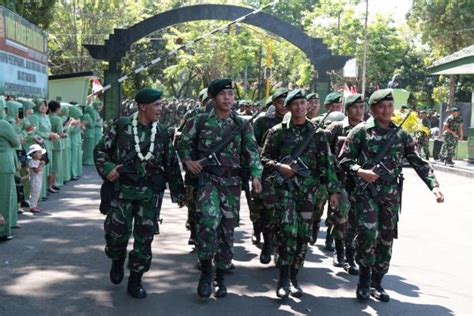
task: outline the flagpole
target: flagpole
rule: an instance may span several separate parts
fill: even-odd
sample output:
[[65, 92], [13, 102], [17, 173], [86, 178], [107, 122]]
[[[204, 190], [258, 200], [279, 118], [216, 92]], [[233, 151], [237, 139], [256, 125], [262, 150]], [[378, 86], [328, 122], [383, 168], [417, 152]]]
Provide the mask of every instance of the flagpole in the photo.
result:
[[365, 99], [366, 80], [367, 54], [367, 48], [368, 28], [368, 14], [369, 14], [368, 10], [369, 4], [369, 0], [366, 0], [366, 5], [365, 24], [364, 45], [363, 55], [362, 76], [362, 95]]

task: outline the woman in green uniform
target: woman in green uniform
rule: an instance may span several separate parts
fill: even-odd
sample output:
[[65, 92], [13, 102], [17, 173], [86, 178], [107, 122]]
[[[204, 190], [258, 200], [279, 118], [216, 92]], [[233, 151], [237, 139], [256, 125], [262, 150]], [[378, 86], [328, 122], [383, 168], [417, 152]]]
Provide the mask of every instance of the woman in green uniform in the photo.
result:
[[94, 123], [94, 148], [98, 143], [102, 137], [103, 129], [103, 120], [100, 114], [103, 108], [103, 103], [100, 101], [94, 101], [92, 104], [91, 116]]
[[61, 107], [59, 102], [53, 100], [48, 103], [49, 114], [49, 118], [51, 123], [51, 128], [52, 132], [60, 136], [54, 143], [53, 141], [52, 152], [53, 159], [52, 166], [54, 180], [53, 181], [54, 184], [52, 188], [57, 191], [63, 185], [64, 181], [63, 171], [63, 167], [64, 159], [63, 161], [64, 141], [65, 135], [63, 131], [63, 126], [62, 121], [60, 116], [61, 112]]
[[90, 166], [94, 164], [93, 157], [93, 152], [95, 145], [95, 124], [92, 115], [92, 106], [84, 106], [84, 113], [83, 120], [85, 123], [84, 137], [83, 156], [83, 165]]
[[82, 124], [81, 120], [82, 116], [82, 112], [79, 107], [75, 105], [71, 105], [69, 109], [69, 114], [71, 121], [71, 125], [69, 128], [69, 136], [71, 144], [71, 174], [72, 180], [78, 180], [82, 175], [82, 136], [81, 138], [82, 130]]

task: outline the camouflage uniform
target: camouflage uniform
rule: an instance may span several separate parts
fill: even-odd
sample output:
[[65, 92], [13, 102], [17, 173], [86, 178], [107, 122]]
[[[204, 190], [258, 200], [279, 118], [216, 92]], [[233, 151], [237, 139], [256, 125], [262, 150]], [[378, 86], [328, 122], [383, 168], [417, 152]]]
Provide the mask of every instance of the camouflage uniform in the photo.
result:
[[[417, 132], [417, 136], [416, 140], [419, 148], [419, 152], [422, 153], [423, 151], [424, 155], [424, 158], [428, 161], [430, 156], [429, 151], [429, 135], [424, 131], [422, 130]], [[426, 118], [422, 119], [422, 124], [424, 127], [429, 129], [431, 125], [431, 122]]]
[[[162, 131], [165, 127], [158, 124], [156, 140], [152, 158], [147, 161], [141, 161], [136, 155], [130, 163], [119, 169], [118, 190], [113, 198], [104, 223], [106, 245], [105, 250], [107, 256], [113, 260], [125, 260], [128, 241], [133, 230], [134, 240], [134, 246], [129, 255], [128, 268], [133, 272], [141, 274], [149, 270], [152, 256], [151, 251], [151, 245], [154, 235], [159, 232], [157, 217], [158, 217], [166, 181], [168, 182], [173, 202], [179, 202], [184, 200], [184, 186], [176, 153], [172, 145], [168, 131]], [[134, 149], [135, 144], [130, 116], [118, 120], [107, 130], [95, 149], [95, 164], [100, 175], [104, 178], [114, 169], [116, 165], [124, 163], [123, 159]], [[137, 127], [140, 144], [150, 138], [152, 125], [144, 126], [139, 123]], [[153, 181], [157, 176], [162, 176], [162, 181]], [[141, 152], [149, 152], [147, 148]], [[129, 176], [134, 174], [136, 178]]]
[[[354, 208], [357, 215], [356, 257], [358, 263], [361, 268], [372, 270], [372, 282], [376, 279], [380, 280], [388, 270], [392, 252], [393, 239], [397, 237], [397, 231], [398, 215], [400, 210], [401, 194], [397, 181], [387, 182], [379, 178], [374, 184], [377, 196], [373, 196], [368, 189], [360, 190], [356, 188], [354, 192], [355, 204]], [[388, 131], [379, 127], [373, 118], [369, 118], [366, 122], [355, 127], [349, 134], [339, 161], [341, 167], [356, 181], [364, 181], [356, 175], [359, 168], [373, 159], [377, 154], [386, 140]], [[396, 134], [397, 139], [385, 156], [382, 161], [393, 173], [397, 177], [401, 175], [403, 159], [407, 159], [421, 178], [431, 190], [438, 185], [433, 170], [427, 161], [421, 159], [416, 150], [416, 143], [408, 133], [402, 129]], [[395, 125], [391, 123], [390, 129], [395, 129]]]
[[454, 135], [450, 132], [446, 130], [443, 134], [444, 138], [444, 142], [440, 152], [440, 156], [442, 161], [451, 162], [455, 155], [455, 151], [459, 140], [461, 128], [463, 121], [462, 117], [460, 115], [458, 116], [450, 115], [445, 123], [448, 128], [457, 133], [457, 135]]
[[[240, 168], [249, 166], [251, 177], [261, 177], [262, 169], [252, 127], [249, 125], [244, 131], [235, 135], [232, 141], [222, 150], [218, 156], [222, 166], [215, 166], [205, 167], [199, 176], [198, 182], [196, 207], [197, 217], [197, 255], [201, 262], [214, 259], [217, 269], [224, 270], [230, 265], [233, 257], [234, 228], [239, 224], [240, 197], [241, 187]], [[227, 119], [219, 119], [214, 111], [210, 113], [203, 113], [188, 121], [185, 126], [178, 144], [178, 151], [182, 161], [197, 160], [207, 156], [206, 154], [215, 144], [219, 142], [229, 133], [244, 124], [244, 120], [233, 111]], [[198, 125], [202, 126], [198, 132]]]
[[[277, 266], [281, 268], [289, 266], [293, 269], [298, 270], [303, 266], [308, 242], [310, 238], [312, 229], [312, 214], [315, 207], [316, 195], [322, 177], [327, 179], [327, 188], [330, 193], [340, 192], [341, 188], [335, 170], [334, 159], [330, 151], [327, 139], [322, 130], [316, 130], [314, 136], [314, 142], [310, 142], [304, 153], [300, 157], [310, 170], [312, 175], [304, 179], [297, 179], [300, 184], [295, 191], [290, 192], [285, 185], [281, 187], [276, 187], [277, 200], [276, 207], [278, 256]], [[262, 154], [262, 161], [265, 167], [272, 171], [276, 170], [276, 164], [284, 157], [291, 154], [295, 148], [307, 134], [313, 124], [308, 119], [305, 124], [300, 126], [278, 124], [269, 131], [265, 143]]]

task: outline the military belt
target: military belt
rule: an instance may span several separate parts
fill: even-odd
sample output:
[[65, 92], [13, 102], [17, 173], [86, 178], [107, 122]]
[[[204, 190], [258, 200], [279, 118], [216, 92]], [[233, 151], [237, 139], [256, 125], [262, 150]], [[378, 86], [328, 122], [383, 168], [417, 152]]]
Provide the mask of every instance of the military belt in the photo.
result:
[[215, 167], [209, 166], [211, 167], [206, 167], [204, 168], [204, 172], [208, 173], [221, 178], [239, 177], [241, 176], [240, 169], [230, 168]]

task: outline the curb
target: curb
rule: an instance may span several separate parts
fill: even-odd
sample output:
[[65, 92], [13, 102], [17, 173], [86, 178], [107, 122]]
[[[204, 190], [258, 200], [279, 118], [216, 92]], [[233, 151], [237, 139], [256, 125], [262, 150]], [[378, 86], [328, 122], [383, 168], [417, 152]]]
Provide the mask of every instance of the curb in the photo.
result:
[[469, 169], [460, 167], [452, 166], [447, 166], [443, 164], [436, 163], [430, 162], [434, 170], [453, 174], [466, 177], [473, 178], [474, 178], [474, 169]]

